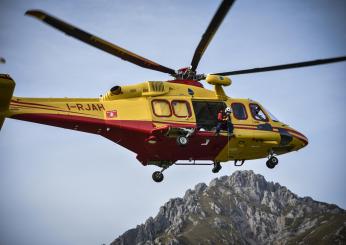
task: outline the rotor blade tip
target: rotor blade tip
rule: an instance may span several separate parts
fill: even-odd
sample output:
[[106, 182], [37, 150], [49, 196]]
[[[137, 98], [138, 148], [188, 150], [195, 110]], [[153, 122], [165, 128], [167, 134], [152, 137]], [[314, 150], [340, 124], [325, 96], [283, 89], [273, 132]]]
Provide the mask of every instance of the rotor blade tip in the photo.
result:
[[46, 15], [43, 11], [39, 10], [30, 10], [26, 11], [25, 15], [31, 16], [36, 18], [39, 19], [44, 19]]

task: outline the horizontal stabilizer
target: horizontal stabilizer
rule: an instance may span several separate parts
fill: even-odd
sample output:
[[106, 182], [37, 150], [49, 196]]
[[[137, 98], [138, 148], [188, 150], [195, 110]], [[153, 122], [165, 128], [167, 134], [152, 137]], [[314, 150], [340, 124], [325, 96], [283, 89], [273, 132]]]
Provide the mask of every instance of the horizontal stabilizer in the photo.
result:
[[15, 87], [15, 83], [11, 77], [9, 75], [5, 74], [0, 74], [0, 130], [2, 126], [9, 108], [10, 102], [13, 95], [13, 92]]

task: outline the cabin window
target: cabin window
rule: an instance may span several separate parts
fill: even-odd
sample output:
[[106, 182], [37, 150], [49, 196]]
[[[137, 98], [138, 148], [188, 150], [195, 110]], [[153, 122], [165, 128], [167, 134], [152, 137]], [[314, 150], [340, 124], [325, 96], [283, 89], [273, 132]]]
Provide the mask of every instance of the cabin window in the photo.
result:
[[176, 117], [191, 117], [191, 110], [189, 105], [187, 101], [175, 100], [170, 104], [172, 104], [173, 112]]
[[153, 100], [152, 103], [153, 113], [154, 111], [155, 116], [162, 117], [170, 117], [172, 114], [171, 108], [169, 102], [165, 100]]
[[243, 105], [245, 104], [239, 103], [232, 103], [231, 108], [232, 106], [233, 115], [236, 119], [241, 120], [246, 120], [248, 118], [245, 106]]
[[255, 104], [251, 103], [250, 106], [250, 110], [252, 115], [255, 120], [262, 121], [268, 121], [268, 118], [261, 107], [257, 104]]

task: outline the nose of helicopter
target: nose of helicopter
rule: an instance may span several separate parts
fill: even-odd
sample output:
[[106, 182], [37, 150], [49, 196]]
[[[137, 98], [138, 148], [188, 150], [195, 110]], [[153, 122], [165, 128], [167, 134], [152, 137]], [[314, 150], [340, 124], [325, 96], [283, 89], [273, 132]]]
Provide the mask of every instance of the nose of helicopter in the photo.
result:
[[291, 143], [294, 147], [297, 151], [298, 150], [308, 145], [308, 139], [305, 135], [298, 131], [294, 129], [292, 129], [291, 128], [290, 133], [293, 137], [293, 139]]

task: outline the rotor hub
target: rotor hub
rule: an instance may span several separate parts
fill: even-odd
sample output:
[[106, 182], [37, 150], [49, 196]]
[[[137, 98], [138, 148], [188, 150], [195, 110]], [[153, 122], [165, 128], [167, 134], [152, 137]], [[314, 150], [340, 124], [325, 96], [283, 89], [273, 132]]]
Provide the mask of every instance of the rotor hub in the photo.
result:
[[199, 81], [205, 79], [205, 75], [203, 74], [197, 74], [196, 71], [192, 70], [191, 67], [186, 67], [178, 69], [174, 75], [171, 75], [177, 80], [192, 80]]

